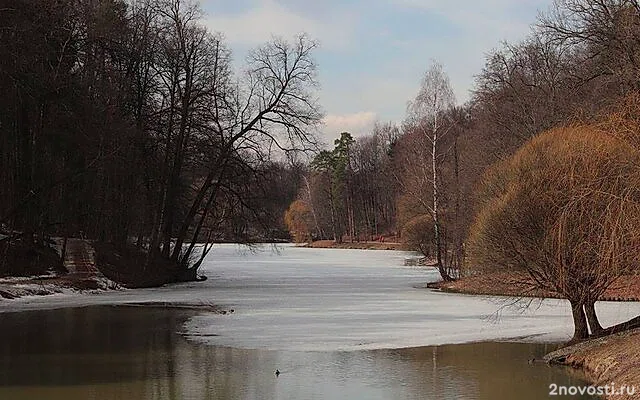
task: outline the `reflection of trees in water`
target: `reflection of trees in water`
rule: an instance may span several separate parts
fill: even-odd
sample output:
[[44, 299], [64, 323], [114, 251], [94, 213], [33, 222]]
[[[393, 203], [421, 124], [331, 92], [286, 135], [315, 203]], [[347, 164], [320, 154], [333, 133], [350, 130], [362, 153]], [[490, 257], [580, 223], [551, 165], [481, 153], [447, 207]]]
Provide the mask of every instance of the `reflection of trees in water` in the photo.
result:
[[[104, 383], [145, 378], [144, 374], [167, 375], [158, 369], [166, 369], [166, 349], [170, 348], [179, 337], [175, 334], [185, 319], [185, 315], [154, 309], [145, 310], [125, 307], [93, 307], [83, 308], [0, 314], [0, 322], [3, 328], [0, 332], [0, 350], [5, 357], [3, 361], [12, 363], [11, 369], [3, 364], [0, 379], [2, 385], [30, 384], [39, 385], [72, 385], [80, 383]], [[161, 367], [163, 360], [165, 367]]]
[[174, 352], [174, 359], [178, 369], [175, 380], [180, 394], [177, 398], [217, 399], [266, 399], [275, 398], [275, 383], [277, 379], [274, 375], [273, 370], [264, 366], [276, 366], [275, 353], [189, 344], [182, 342]]
[[[161, 309], [130, 307], [92, 307], [72, 309], [0, 314], [0, 350], [4, 356], [0, 359], [0, 398], [22, 395], [51, 398], [86, 399], [89, 391], [100, 398], [165, 399], [201, 398], [210, 399], [231, 399], [244, 397], [237, 392], [247, 386], [259, 386], [251, 380], [266, 379], [258, 385], [263, 389], [269, 388], [265, 375], [273, 382], [272, 374], [254, 374], [250, 369], [257, 364], [246, 351], [193, 345], [178, 334], [188, 313]], [[99, 390], [88, 385], [100, 385]], [[236, 366], [228, 371], [227, 366]]]
[[[561, 370], [540, 365], [527, 365], [527, 357], [540, 356], [553, 349], [540, 345], [487, 343], [395, 350], [322, 353], [288, 353], [212, 347], [188, 342], [178, 334], [188, 314], [183, 311], [133, 307], [91, 307], [91, 308], [0, 314], [0, 352], [0, 398], [38, 398], [76, 400], [89, 398], [124, 399], [239, 399], [308, 398], [314, 395], [321, 398], [466, 399], [538, 399], [547, 397], [549, 382], [561, 385], [581, 384], [578, 379], [569, 377]], [[272, 373], [277, 368], [284, 372], [278, 379]]]
[[[380, 351], [385, 355], [377, 358], [391, 364], [387, 369], [394, 371], [397, 376], [392, 375], [389, 379], [404, 379], [407, 389], [411, 391], [416, 399], [424, 398], [426, 392], [432, 394], [434, 399], [450, 399], [458, 398], [483, 400], [488, 399], [506, 399], [537, 400], [548, 396], [549, 384], [554, 383], [561, 385], [585, 385], [578, 376], [567, 374], [565, 370], [540, 364], [529, 365], [527, 360], [534, 357], [538, 358], [555, 349], [555, 345], [512, 343], [474, 343], [468, 344]], [[581, 399], [591, 398], [586, 396]]]

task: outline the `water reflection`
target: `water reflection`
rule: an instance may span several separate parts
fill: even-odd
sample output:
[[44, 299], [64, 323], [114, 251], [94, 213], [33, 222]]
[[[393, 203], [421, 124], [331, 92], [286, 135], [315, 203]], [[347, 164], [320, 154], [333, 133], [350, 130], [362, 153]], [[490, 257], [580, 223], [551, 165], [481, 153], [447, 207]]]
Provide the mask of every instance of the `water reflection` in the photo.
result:
[[[350, 352], [292, 352], [249, 350], [215, 347], [189, 342], [177, 333], [189, 315], [182, 311], [128, 307], [93, 307], [87, 308], [0, 314], [0, 350], [0, 398], [5, 399], [217, 399], [465, 399], [546, 399], [550, 382], [565, 385], [583, 383], [559, 369], [527, 364], [528, 357], [541, 356], [552, 348], [547, 345], [508, 343], [485, 343], [409, 349]], [[277, 379], [272, 373], [277, 367], [282, 373]]]

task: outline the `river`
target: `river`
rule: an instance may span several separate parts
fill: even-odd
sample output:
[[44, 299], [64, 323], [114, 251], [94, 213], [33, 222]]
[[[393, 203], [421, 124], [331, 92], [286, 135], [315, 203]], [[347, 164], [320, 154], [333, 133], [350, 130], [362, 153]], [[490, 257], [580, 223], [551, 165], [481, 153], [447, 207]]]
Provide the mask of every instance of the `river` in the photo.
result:
[[[546, 399], [550, 385], [583, 385], [579, 374], [526, 361], [541, 356], [571, 335], [570, 311], [564, 301], [552, 300], [514, 305], [512, 300], [446, 294], [419, 288], [427, 281], [437, 279], [435, 270], [403, 266], [410, 253], [386, 251], [331, 250], [265, 246], [249, 250], [231, 245], [220, 245], [209, 257], [202, 271], [209, 276], [209, 281], [143, 290], [131, 290], [90, 295], [58, 295], [0, 302], [0, 345], [3, 354], [0, 364], [0, 399], [389, 399]], [[220, 314], [129, 305], [157, 301], [196, 304], [215, 304], [234, 313]], [[618, 322], [640, 311], [636, 303], [602, 303], [598, 305], [604, 324]], [[283, 373], [275, 377], [275, 368]]]

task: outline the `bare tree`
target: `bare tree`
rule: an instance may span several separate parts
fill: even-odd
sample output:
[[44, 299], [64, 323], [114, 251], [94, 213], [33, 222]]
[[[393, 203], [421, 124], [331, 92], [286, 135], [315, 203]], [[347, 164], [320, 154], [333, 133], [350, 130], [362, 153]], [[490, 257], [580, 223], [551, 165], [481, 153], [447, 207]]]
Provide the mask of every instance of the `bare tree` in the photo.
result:
[[494, 139], [492, 152], [499, 157], [504, 153], [510, 153], [531, 137], [569, 119], [579, 108], [584, 106], [591, 98], [588, 94], [589, 87], [585, 87], [587, 80], [579, 77], [587, 74], [582, 61], [569, 50], [546, 40], [538, 34], [533, 34], [521, 43], [513, 44], [506, 43], [489, 55], [485, 67], [477, 77], [474, 91], [475, 117], [485, 121], [485, 128], [491, 132]]
[[423, 78], [420, 89], [414, 100], [408, 106], [407, 128], [418, 130], [430, 145], [430, 152], [429, 163], [431, 167], [430, 183], [431, 187], [431, 198], [428, 208], [433, 220], [436, 262], [444, 280], [455, 279], [445, 271], [442, 256], [442, 230], [440, 218], [440, 186], [438, 170], [442, 151], [440, 145], [443, 137], [448, 133], [452, 126], [452, 122], [445, 117], [447, 112], [455, 106], [455, 98], [448, 77], [439, 63], [436, 62], [427, 70]]
[[[212, 146], [212, 151], [199, 162], [205, 174], [198, 183], [185, 216], [179, 227], [171, 258], [188, 270], [187, 262], [210, 209], [215, 205], [216, 196], [223, 185], [226, 174], [230, 173], [228, 159], [237, 154], [259, 160], [268, 158], [273, 151], [286, 152], [315, 148], [314, 132], [322, 117], [314, 92], [316, 85], [316, 65], [311, 53], [318, 45], [303, 34], [292, 43], [277, 38], [252, 52], [249, 57], [246, 75], [240, 83], [223, 85], [224, 90], [213, 90], [209, 92], [205, 121], [201, 122], [202, 140]], [[183, 246], [191, 230], [190, 246], [185, 250]], [[220, 82], [221, 77], [214, 75], [215, 79]], [[196, 271], [189, 271], [191, 276]]]
[[591, 73], [583, 77], [587, 80], [602, 76], [609, 81], [608, 92], [615, 97], [627, 94], [640, 88], [640, 6], [637, 0], [556, 0], [550, 11], [540, 16], [538, 26], [544, 36], [558, 47], [568, 47], [582, 50], [584, 58], [591, 63]]

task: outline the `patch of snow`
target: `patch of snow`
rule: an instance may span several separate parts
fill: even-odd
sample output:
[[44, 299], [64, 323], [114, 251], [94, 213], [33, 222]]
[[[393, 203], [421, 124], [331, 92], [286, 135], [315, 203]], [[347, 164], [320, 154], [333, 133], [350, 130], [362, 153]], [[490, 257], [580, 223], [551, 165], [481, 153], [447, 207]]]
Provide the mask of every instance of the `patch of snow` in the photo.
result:
[[27, 277], [8, 277], [0, 278], [0, 284], [7, 283], [14, 283], [28, 281], [36, 279], [46, 279], [55, 278], [57, 275], [54, 273], [47, 273], [49, 274], [31, 276]]

